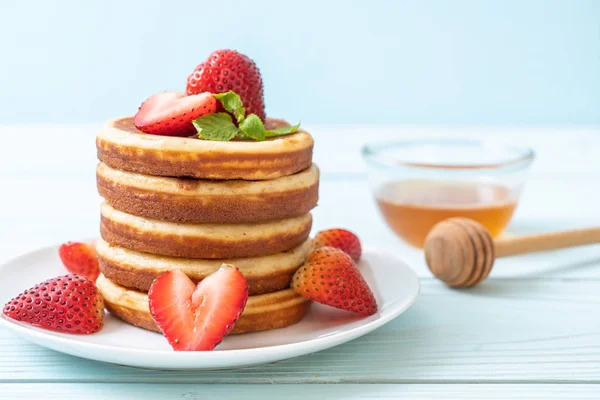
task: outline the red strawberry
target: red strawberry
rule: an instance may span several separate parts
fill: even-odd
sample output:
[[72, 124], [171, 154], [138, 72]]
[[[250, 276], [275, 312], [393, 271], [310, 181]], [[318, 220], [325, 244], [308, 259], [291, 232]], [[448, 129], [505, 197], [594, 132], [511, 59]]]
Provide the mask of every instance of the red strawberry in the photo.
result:
[[69, 242], [59, 247], [59, 255], [64, 265], [69, 272], [85, 277], [95, 282], [100, 272], [97, 254], [93, 243]]
[[333, 247], [322, 247], [311, 253], [306, 263], [294, 274], [291, 286], [299, 294], [314, 301], [341, 309], [355, 312], [359, 314], [370, 315], [376, 313], [378, 308], [375, 297], [350, 256], [341, 250]]
[[98, 331], [103, 327], [104, 305], [103, 299], [93, 282], [87, 279], [73, 274], [69, 274], [51, 279], [39, 284], [17, 296], [6, 304], [3, 311], [6, 316], [12, 319], [50, 330], [82, 334], [90, 334]]
[[169, 271], [159, 276], [152, 284], [148, 294], [150, 311], [154, 320], [169, 342], [173, 349], [181, 351], [196, 351], [211, 350], [223, 340], [224, 336], [231, 331], [245, 307], [248, 294], [248, 282], [236, 267], [223, 264], [219, 270], [203, 280], [197, 285], [182, 272], [178, 270]]
[[190, 96], [186, 96], [181, 93], [172, 91], [157, 94], [152, 96], [143, 102], [133, 120], [135, 126], [144, 133], [168, 136], [192, 136], [196, 131], [192, 123], [193, 120], [203, 115], [214, 113], [216, 112], [217, 101], [211, 93], [201, 93]]
[[186, 93], [189, 95], [207, 91], [213, 93], [223, 93], [231, 90], [239, 95], [248, 114], [254, 113], [263, 120], [265, 119], [265, 112], [262, 77], [256, 64], [248, 57], [233, 50], [217, 50], [210, 54], [206, 61], [198, 65], [194, 71], [190, 74], [187, 80]]
[[355, 262], [359, 262], [361, 257], [362, 251], [360, 240], [354, 233], [344, 229], [337, 228], [335, 229], [331, 229], [319, 232], [315, 237], [314, 242], [314, 249], [326, 246], [338, 248], [350, 255]]

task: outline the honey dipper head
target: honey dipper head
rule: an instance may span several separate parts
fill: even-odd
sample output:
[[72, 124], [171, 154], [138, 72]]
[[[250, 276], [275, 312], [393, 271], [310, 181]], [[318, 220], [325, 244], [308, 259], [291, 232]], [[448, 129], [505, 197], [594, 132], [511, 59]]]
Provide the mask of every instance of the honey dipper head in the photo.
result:
[[494, 244], [489, 232], [481, 224], [466, 218], [451, 218], [435, 225], [428, 235], [425, 241], [424, 251], [427, 265], [434, 275], [449, 286], [458, 288], [473, 286], [487, 277], [494, 263]]

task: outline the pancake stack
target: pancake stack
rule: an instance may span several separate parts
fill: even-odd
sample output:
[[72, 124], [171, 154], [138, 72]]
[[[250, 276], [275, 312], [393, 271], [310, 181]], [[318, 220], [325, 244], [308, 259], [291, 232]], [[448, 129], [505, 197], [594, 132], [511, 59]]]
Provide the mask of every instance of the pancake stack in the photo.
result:
[[[166, 271], [178, 269], [197, 282], [214, 272], [224, 263], [236, 265], [249, 282], [249, 296], [246, 307], [232, 333], [241, 333], [285, 327], [300, 321], [308, 311], [309, 301], [289, 289], [292, 275], [304, 262], [311, 248], [310, 233], [312, 222], [310, 211], [316, 206], [318, 198], [319, 170], [312, 162], [313, 139], [307, 132], [300, 130], [293, 134], [260, 142], [236, 140], [225, 142], [144, 134], [135, 128], [130, 117], [107, 122], [97, 137], [98, 158], [97, 181], [99, 193], [105, 200], [101, 207], [101, 237], [96, 244], [101, 272], [97, 285], [111, 314], [129, 323], [150, 330], [159, 331], [149, 312], [147, 293], [154, 279]], [[267, 119], [265, 125], [268, 130], [287, 125], [284, 121]]]

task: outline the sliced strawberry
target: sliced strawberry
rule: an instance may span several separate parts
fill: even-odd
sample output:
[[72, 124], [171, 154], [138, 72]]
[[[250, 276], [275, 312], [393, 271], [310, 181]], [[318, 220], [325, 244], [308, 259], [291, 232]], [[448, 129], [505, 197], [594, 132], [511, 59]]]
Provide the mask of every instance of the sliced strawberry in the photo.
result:
[[7, 303], [3, 311], [6, 316], [15, 320], [50, 330], [81, 334], [90, 334], [98, 331], [103, 327], [104, 305], [103, 298], [92, 281], [73, 274], [52, 278], [27, 290]]
[[85, 277], [95, 282], [100, 272], [97, 255], [94, 243], [69, 242], [59, 247], [59, 256], [67, 270], [72, 273]]
[[338, 248], [345, 252], [356, 262], [360, 261], [362, 250], [361, 244], [359, 238], [353, 233], [347, 230], [339, 228], [331, 229], [319, 232], [315, 237], [314, 242], [314, 249], [326, 246]]
[[236, 267], [223, 264], [219, 270], [203, 280], [197, 285], [190, 280], [182, 271], [175, 270], [164, 273], [153, 282], [148, 294], [150, 311], [154, 320], [174, 349], [180, 351], [202, 351], [214, 349], [233, 328], [244, 309], [248, 295], [248, 282]]
[[262, 78], [259, 69], [249, 57], [234, 50], [216, 50], [208, 56], [205, 62], [199, 64], [189, 76], [187, 80], [186, 93], [190, 95], [203, 92], [224, 93], [231, 90], [239, 95], [248, 114], [254, 113], [264, 121], [265, 117], [265, 110]]
[[309, 299], [337, 308], [354, 312], [365, 315], [371, 315], [377, 312], [378, 307], [375, 297], [350, 256], [341, 250], [333, 247], [322, 247], [311, 253], [307, 261], [294, 275], [292, 281], [292, 288], [299, 294]]
[[147, 99], [140, 107], [133, 121], [135, 126], [144, 133], [169, 136], [189, 136], [195, 133], [195, 129], [192, 123], [193, 120], [203, 115], [216, 112], [217, 102], [211, 93], [201, 93], [189, 96], [176, 92], [171, 91], [157, 94]]

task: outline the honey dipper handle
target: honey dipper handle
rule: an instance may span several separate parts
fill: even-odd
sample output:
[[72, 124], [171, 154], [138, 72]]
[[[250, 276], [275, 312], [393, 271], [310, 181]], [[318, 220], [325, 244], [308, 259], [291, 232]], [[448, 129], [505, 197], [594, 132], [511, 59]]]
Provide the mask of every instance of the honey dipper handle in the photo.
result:
[[589, 228], [585, 229], [581, 229], [550, 233], [523, 236], [502, 238], [495, 240], [495, 253], [496, 257], [510, 256], [515, 255], [573, 247], [576, 246], [600, 243], [600, 228]]

